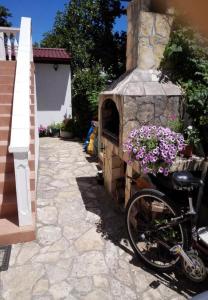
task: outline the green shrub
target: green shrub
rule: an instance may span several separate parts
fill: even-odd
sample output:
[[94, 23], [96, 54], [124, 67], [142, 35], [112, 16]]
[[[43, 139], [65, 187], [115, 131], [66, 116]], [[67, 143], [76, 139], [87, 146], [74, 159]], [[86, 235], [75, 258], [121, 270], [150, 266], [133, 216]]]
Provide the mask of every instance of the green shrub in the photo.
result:
[[[162, 62], [161, 67], [163, 74], [167, 75], [172, 81], [181, 85], [183, 89], [186, 109], [195, 128], [201, 133], [200, 127], [208, 124], [208, 53], [207, 40], [201, 36], [191, 28], [186, 25], [182, 24], [178, 18], [176, 18], [170, 40], [166, 48], [163, 61]], [[202, 142], [204, 138], [201, 134], [200, 138]]]

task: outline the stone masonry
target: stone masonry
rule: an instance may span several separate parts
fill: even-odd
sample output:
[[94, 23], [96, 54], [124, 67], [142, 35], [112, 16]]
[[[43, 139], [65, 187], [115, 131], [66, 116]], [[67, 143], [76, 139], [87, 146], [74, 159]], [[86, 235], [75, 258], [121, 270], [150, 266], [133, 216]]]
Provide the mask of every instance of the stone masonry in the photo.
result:
[[127, 241], [123, 215], [115, 209], [103, 186], [98, 185], [95, 178], [97, 172], [96, 163], [91, 162], [91, 158], [83, 153], [81, 144], [76, 142], [63, 141], [56, 138], [41, 138], [40, 143], [40, 154], [38, 184], [37, 231], [37, 240], [29, 243], [13, 245], [12, 249], [9, 270], [0, 273], [0, 300], [7, 300], [122, 300], [181, 300], [187, 298], [206, 287], [188, 282], [182, 274], [156, 274], [146, 268], [134, 255]]
[[[143, 125], [148, 125], [167, 126], [169, 119], [173, 114], [176, 118], [180, 116], [181, 104], [181, 89], [168, 80], [162, 81], [162, 74], [158, 69], [162, 59], [165, 48], [169, 40], [174, 11], [169, 4], [170, 1], [156, 0], [132, 0], [127, 8], [128, 20], [127, 43], [126, 55], [127, 59], [126, 68], [126, 73], [121, 76], [108, 87], [105, 91], [101, 92], [99, 99], [99, 139], [102, 149], [99, 149], [99, 158], [102, 162], [103, 168], [105, 187], [113, 197], [115, 193], [115, 182], [123, 171], [123, 164], [120, 172], [115, 173], [112, 167], [115, 156], [126, 162], [126, 158], [123, 152], [123, 145], [126, 141], [131, 130], [139, 127]], [[119, 116], [119, 124], [117, 124], [119, 134], [116, 138], [118, 142], [111, 146], [109, 145], [114, 143], [105, 135], [105, 124], [108, 122], [105, 119], [105, 109], [106, 105], [109, 101], [113, 102]], [[126, 203], [129, 197], [130, 187], [130, 182], [126, 176], [125, 197]], [[134, 171], [139, 172], [138, 167]], [[111, 154], [108, 148], [112, 149]]]
[[159, 66], [166, 46], [169, 40], [169, 37], [173, 20], [173, 16], [172, 15], [173, 11], [170, 6], [167, 5], [167, 9], [162, 14], [157, 12], [151, 12], [151, 1], [143, 0], [133, 0], [129, 5], [127, 10], [128, 18], [127, 45], [126, 53], [127, 57], [126, 69], [130, 70], [136, 67], [143, 70], [152, 69], [157, 69]]

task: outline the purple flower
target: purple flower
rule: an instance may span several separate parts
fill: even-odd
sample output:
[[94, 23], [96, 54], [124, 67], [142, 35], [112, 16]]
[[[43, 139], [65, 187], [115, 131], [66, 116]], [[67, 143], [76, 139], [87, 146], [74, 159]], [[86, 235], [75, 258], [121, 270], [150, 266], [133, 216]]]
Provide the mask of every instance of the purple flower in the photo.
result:
[[[168, 128], [152, 126], [143, 126], [137, 129], [133, 129], [130, 134], [128, 141], [124, 145], [124, 150], [128, 153], [131, 160], [136, 160], [140, 162], [142, 170], [145, 172], [149, 172], [154, 174], [161, 173], [167, 176], [170, 168], [179, 153], [183, 150], [184, 146], [184, 139], [182, 135], [172, 131]], [[156, 145], [153, 148], [152, 145]]]
[[164, 171], [163, 167], [159, 167], [158, 172], [159, 173], [163, 173]]

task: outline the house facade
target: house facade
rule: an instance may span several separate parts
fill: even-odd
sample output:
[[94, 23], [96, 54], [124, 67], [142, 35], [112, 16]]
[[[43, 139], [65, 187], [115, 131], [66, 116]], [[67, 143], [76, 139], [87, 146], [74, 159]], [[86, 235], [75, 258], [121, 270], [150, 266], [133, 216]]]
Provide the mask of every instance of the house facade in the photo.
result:
[[36, 74], [37, 105], [37, 116], [38, 126], [46, 126], [50, 125], [55, 122], [62, 122], [65, 116], [72, 116], [71, 91], [71, 71], [70, 64], [71, 56], [67, 53], [65, 49], [55, 48], [34, 48], [33, 52]]

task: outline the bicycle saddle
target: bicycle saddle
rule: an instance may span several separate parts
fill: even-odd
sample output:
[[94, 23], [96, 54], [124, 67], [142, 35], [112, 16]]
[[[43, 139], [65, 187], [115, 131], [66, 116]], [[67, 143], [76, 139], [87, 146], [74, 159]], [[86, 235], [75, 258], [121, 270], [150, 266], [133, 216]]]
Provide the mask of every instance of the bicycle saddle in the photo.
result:
[[198, 178], [193, 176], [190, 172], [186, 171], [181, 171], [177, 172], [174, 172], [172, 176], [172, 178], [173, 186], [177, 189], [181, 189], [196, 188], [203, 183], [202, 180]]

